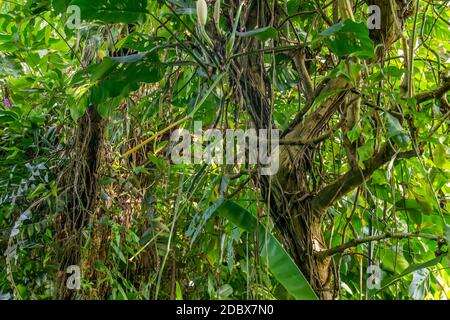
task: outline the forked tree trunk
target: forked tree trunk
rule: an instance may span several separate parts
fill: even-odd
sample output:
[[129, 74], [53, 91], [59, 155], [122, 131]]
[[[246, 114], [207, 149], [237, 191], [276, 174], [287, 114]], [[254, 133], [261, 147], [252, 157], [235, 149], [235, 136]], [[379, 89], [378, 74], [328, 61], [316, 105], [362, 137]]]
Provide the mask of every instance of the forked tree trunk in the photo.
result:
[[[280, 169], [274, 177], [260, 176], [263, 197], [270, 203], [270, 213], [286, 246], [296, 263], [309, 281], [319, 298], [324, 299], [332, 299], [338, 297], [338, 286], [335, 282], [335, 272], [331, 258], [321, 257], [320, 252], [327, 249], [322, 230], [322, 223], [327, 209], [338, 199], [361, 184], [363, 177], [369, 178], [375, 169], [388, 162], [394, 151], [387, 144], [366, 163], [363, 171], [355, 165], [345, 174], [325, 187], [311, 187], [316, 171], [313, 155], [318, 151], [316, 142], [327, 127], [332, 116], [337, 113], [339, 108], [346, 111], [346, 98], [351, 95], [351, 86], [345, 80], [337, 78], [329, 81], [319, 91], [316, 87], [309, 104], [323, 92], [339, 92], [323, 102], [306, 116], [296, 116], [284, 138], [290, 140], [305, 141], [296, 146], [280, 146]], [[236, 79], [233, 84], [238, 105], [244, 104], [257, 128], [272, 128], [270, 100], [272, 93], [270, 77], [264, 64], [263, 52], [241, 56], [237, 63], [232, 79]], [[371, 32], [371, 36], [376, 45], [383, 44], [382, 49], [378, 51], [379, 58], [400, 38], [405, 16], [405, 6], [401, 0], [369, 0], [367, 4], [377, 4], [381, 9], [383, 29]], [[243, 13], [241, 21], [245, 21], [246, 31], [269, 25], [271, 21], [277, 26], [277, 5], [264, 1], [255, 0], [249, 2], [247, 9]], [[239, 40], [238, 52], [257, 52], [264, 47], [261, 42], [250, 38]], [[231, 7], [229, 16], [234, 17], [239, 3], [230, 1]], [[301, 81], [305, 81], [305, 69], [299, 68], [299, 72], [303, 73]], [[311, 83], [301, 83], [305, 89]]]

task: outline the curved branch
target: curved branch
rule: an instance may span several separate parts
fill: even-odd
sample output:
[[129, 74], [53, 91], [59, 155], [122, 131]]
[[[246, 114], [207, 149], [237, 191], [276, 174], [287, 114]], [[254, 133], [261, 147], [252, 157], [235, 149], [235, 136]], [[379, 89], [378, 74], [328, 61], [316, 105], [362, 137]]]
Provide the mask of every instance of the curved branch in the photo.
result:
[[[395, 153], [395, 151], [390, 142], [386, 142], [376, 154], [371, 158], [364, 162], [365, 170], [358, 167], [354, 167], [318, 192], [311, 202], [312, 208], [318, 216], [322, 216], [326, 210], [332, 203], [346, 194], [355, 188], [372, 175], [374, 171], [382, 166], [391, 160]], [[409, 158], [413, 157], [417, 154], [412, 150], [410, 151], [402, 152], [397, 155], [397, 158]]]
[[305, 65], [306, 54], [304, 48], [302, 48], [297, 51], [293, 58], [293, 60], [297, 69], [301, 76], [301, 81], [303, 85], [303, 89], [304, 89], [307, 102], [308, 106], [309, 105], [311, 104], [314, 97], [314, 86], [309, 74], [309, 73]]
[[310, 139], [304, 140], [306, 139], [290, 139], [292, 140], [286, 139], [280, 140], [278, 141], [280, 145], [314, 145], [319, 143], [327, 139], [342, 126], [343, 121], [342, 120], [339, 122], [330, 129], [321, 135]]
[[437, 241], [444, 241], [446, 240], [442, 237], [434, 235], [416, 232], [410, 232], [408, 233], [387, 233], [379, 235], [370, 236], [365, 238], [358, 239], [354, 239], [348, 242], [333, 248], [326, 250], [318, 252], [318, 255], [323, 257], [327, 256], [331, 256], [337, 253], [342, 252], [350, 248], [355, 247], [361, 244], [373, 241], [378, 241], [388, 239], [399, 239], [419, 237]]
[[415, 95], [415, 98], [418, 104], [429, 100], [437, 98], [441, 98], [443, 96], [449, 91], [450, 91], [450, 80], [446, 80], [442, 86], [436, 89], [428, 91]]

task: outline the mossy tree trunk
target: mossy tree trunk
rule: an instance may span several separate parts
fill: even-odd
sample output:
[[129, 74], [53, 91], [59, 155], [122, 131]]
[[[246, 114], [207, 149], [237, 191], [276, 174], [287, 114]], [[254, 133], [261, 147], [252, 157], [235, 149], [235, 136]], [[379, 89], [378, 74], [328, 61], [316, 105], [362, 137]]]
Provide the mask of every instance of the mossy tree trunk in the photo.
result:
[[[299, 141], [298, 145], [282, 145], [279, 150], [280, 166], [278, 173], [274, 177], [263, 176], [259, 178], [263, 196], [270, 204], [270, 212], [284, 242], [299, 267], [309, 280], [313, 288], [321, 299], [332, 299], [337, 297], [339, 288], [335, 280], [336, 272], [333, 262], [330, 257], [323, 256], [319, 253], [327, 249], [322, 228], [326, 212], [334, 202], [363, 183], [363, 179], [368, 179], [375, 170], [389, 161], [394, 152], [390, 144], [385, 145], [370, 159], [364, 163], [364, 169], [360, 168], [356, 161], [349, 161], [351, 169], [346, 173], [327, 185], [317, 184], [315, 176], [319, 170], [317, 162], [313, 160], [320, 152], [320, 144], [329, 137], [333, 130], [340, 128], [339, 124], [353, 123], [359, 114], [352, 120], [348, 119], [353, 99], [352, 86], [341, 78], [331, 79], [314, 87], [305, 64], [305, 56], [308, 48], [301, 46], [293, 55], [293, 67], [297, 69], [301, 77], [301, 87], [305, 96], [306, 104], [301, 110], [309, 110], [315, 99], [322, 94], [329, 92], [337, 92], [319, 104], [313, 111], [299, 112], [283, 135], [283, 139]], [[272, 128], [271, 107], [272, 96], [271, 77], [264, 63], [263, 43], [251, 38], [245, 38], [239, 40], [237, 52], [262, 52], [242, 56], [237, 62], [232, 79], [238, 79], [232, 84], [237, 103], [245, 106], [256, 128]], [[377, 55], [382, 56], [400, 38], [405, 16], [405, 3], [395, 0], [370, 0], [367, 4], [375, 4], [381, 7], [383, 29], [371, 32], [371, 36], [375, 43], [384, 45]], [[276, 28], [278, 21], [278, 4], [267, 1], [250, 1], [242, 14], [241, 24], [244, 20], [246, 30], [273, 24]], [[236, 14], [238, 2], [230, 2], [230, 18]]]
[[58, 286], [56, 294], [58, 299], [72, 299], [79, 298], [76, 290], [69, 290], [66, 285], [67, 276], [66, 271], [68, 266], [76, 265], [83, 269], [81, 257], [83, 242], [83, 236], [82, 232], [88, 223], [89, 217], [96, 207], [100, 164], [102, 160], [102, 146], [104, 139], [105, 122], [101, 117], [94, 106], [90, 106], [78, 121], [74, 134], [73, 143], [67, 152], [68, 162], [60, 177], [59, 186], [64, 192], [60, 195], [63, 200], [64, 206], [61, 211], [60, 218], [57, 222], [57, 238], [60, 242], [59, 267]]

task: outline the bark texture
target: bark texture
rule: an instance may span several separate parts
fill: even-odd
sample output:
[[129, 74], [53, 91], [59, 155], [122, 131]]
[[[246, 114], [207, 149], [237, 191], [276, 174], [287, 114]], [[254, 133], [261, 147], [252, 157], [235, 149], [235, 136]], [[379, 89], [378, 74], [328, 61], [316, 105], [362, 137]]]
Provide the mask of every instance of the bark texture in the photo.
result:
[[[320, 151], [317, 145], [340, 127], [330, 123], [340, 121], [351, 129], [359, 114], [359, 103], [351, 85], [342, 78], [328, 79], [313, 89], [305, 63], [305, 50], [301, 48], [294, 52], [294, 66], [302, 76], [300, 87], [305, 95], [307, 105], [302, 109], [310, 112], [300, 111], [282, 137], [287, 140], [304, 141], [299, 145], [282, 145], [279, 150], [280, 166], [278, 173], [274, 177], [260, 176], [261, 187], [263, 196], [270, 204], [271, 215], [286, 245], [298, 266], [310, 282], [317, 295], [323, 299], [332, 299], [338, 296], [338, 284], [334, 281], [336, 271], [330, 258], [319, 253], [327, 249], [321, 224], [329, 207], [337, 200], [358, 186], [378, 168], [390, 160], [395, 152], [389, 144], [382, 146], [375, 155], [364, 164], [364, 170], [359, 167], [357, 161], [349, 156], [351, 170], [326, 186], [317, 183], [316, 176], [318, 171], [317, 163], [314, 159]], [[238, 105], [243, 104], [251, 116], [256, 128], [272, 128], [271, 113], [272, 92], [270, 78], [264, 63], [263, 52], [241, 56], [234, 64], [233, 88]], [[370, 32], [375, 44], [380, 44], [382, 49], [378, 53], [381, 57], [401, 36], [404, 18], [407, 16], [405, 4], [399, 0], [371, 0], [366, 3], [380, 5], [382, 16], [382, 29]], [[244, 11], [241, 21], [246, 23], [240, 26], [248, 30], [277, 23], [278, 3], [272, 4], [265, 1], [250, 1]], [[243, 38], [238, 44], [238, 52], [260, 52], [264, 45], [252, 38]], [[332, 92], [326, 100], [311, 107], [318, 96]], [[238, 3], [231, 2], [230, 17], [235, 15]], [[352, 13], [344, 8], [348, 18], [352, 18]], [[358, 114], [353, 114], [356, 105]], [[349, 113], [353, 118], [349, 119]]]
[[68, 290], [66, 286], [67, 275], [65, 272], [68, 266], [73, 265], [81, 266], [81, 253], [83, 245], [83, 237], [82, 230], [87, 224], [89, 216], [94, 210], [96, 206], [99, 174], [99, 166], [102, 155], [101, 148], [104, 138], [105, 123], [94, 106], [90, 106], [83, 116], [79, 119], [75, 133], [72, 146], [68, 151], [68, 163], [60, 177], [59, 186], [64, 190], [61, 196], [63, 200], [64, 206], [61, 211], [60, 219], [57, 222], [57, 238], [60, 242], [60, 271], [57, 283], [58, 283], [57, 296], [60, 299], [73, 299], [78, 298], [75, 290]]

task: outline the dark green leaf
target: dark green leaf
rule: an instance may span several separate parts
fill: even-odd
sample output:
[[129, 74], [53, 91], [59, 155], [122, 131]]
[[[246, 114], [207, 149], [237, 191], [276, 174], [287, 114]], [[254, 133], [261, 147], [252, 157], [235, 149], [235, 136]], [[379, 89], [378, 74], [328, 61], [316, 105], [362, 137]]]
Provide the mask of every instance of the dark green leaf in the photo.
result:
[[143, 0], [105, 0], [101, 1], [85, 0], [73, 0], [70, 4], [79, 6], [81, 13], [81, 19], [86, 20], [97, 20], [108, 23], [134, 23], [144, 18], [147, 10], [147, 1]]
[[277, 36], [277, 32], [275, 28], [269, 26], [267, 27], [260, 28], [245, 32], [236, 32], [237, 35], [243, 37], [255, 36], [258, 40], [262, 41], [266, 41], [266, 40], [275, 38]]
[[258, 232], [260, 244], [261, 261], [265, 264], [268, 259], [268, 267], [271, 272], [284, 287], [297, 299], [315, 300], [317, 297], [305, 277], [289, 255], [275, 237], [269, 231], [267, 239], [265, 239], [265, 227], [257, 224], [256, 218], [249, 212], [234, 202], [232, 201], [225, 201], [218, 209], [218, 213], [234, 224], [249, 232], [255, 232], [258, 226]]
[[364, 22], [357, 23], [349, 19], [347, 19], [332, 26], [319, 34], [324, 37], [325, 37], [327, 45], [336, 55], [341, 57], [343, 56], [354, 55], [361, 58], [369, 58], [374, 56], [374, 48], [372, 40], [369, 37], [369, 32]]
[[402, 147], [406, 147], [409, 143], [410, 140], [409, 137], [401, 125], [398, 119], [390, 114], [391, 113], [386, 113], [387, 122], [388, 138], [391, 138], [398, 146]]

